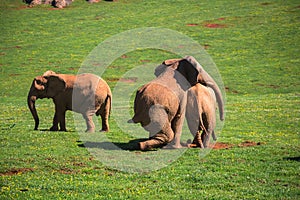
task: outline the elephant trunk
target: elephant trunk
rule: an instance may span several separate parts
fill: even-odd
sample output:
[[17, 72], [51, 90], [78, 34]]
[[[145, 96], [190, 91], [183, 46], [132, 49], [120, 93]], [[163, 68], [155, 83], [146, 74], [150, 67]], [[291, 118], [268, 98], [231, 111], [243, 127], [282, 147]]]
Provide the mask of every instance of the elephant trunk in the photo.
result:
[[203, 70], [201, 73], [200, 83], [209, 87], [212, 88], [215, 94], [217, 103], [218, 104], [220, 119], [222, 122], [224, 119], [224, 103], [221, 91], [217, 84], [209, 74]]
[[35, 126], [34, 130], [37, 130], [39, 125], [39, 119], [35, 106], [35, 102], [37, 98], [36, 96], [31, 94], [31, 92], [29, 92], [28, 97], [28, 101], [27, 99], [28, 105], [28, 106], [30, 110], [35, 121]]

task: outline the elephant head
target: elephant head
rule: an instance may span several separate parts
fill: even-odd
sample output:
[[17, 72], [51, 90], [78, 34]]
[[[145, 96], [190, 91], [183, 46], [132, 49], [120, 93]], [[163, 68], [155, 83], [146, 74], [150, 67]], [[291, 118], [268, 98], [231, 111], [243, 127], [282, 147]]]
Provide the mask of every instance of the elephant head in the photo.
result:
[[215, 94], [218, 106], [219, 107], [220, 119], [222, 122], [224, 119], [224, 104], [222, 94], [217, 84], [214, 80], [203, 68], [197, 61], [194, 57], [190, 56], [187, 56], [183, 59], [172, 59], [164, 61], [164, 63], [156, 68], [155, 71], [155, 75], [158, 76], [164, 72], [168, 67], [171, 67], [175, 69], [181, 73], [187, 80], [191, 86], [195, 85], [196, 83], [200, 83], [205, 86], [212, 88]]
[[34, 130], [37, 130], [39, 125], [39, 119], [35, 106], [35, 101], [40, 98], [40, 99], [45, 98], [52, 98], [60, 92], [64, 90], [65, 88], [65, 83], [63, 79], [62, 79], [53, 72], [51, 71], [47, 71], [43, 76], [39, 76], [35, 77], [30, 88], [28, 95], [28, 100], [27, 98], [28, 106], [29, 108], [35, 121], [35, 126]]

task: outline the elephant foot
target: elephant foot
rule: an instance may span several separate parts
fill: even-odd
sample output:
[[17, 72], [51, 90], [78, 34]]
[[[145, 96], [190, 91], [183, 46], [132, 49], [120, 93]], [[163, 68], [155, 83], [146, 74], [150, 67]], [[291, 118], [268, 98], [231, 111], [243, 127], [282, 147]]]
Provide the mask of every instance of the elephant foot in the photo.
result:
[[109, 130], [108, 126], [102, 126], [103, 128], [99, 131], [102, 132], [109, 132]]
[[139, 142], [139, 146], [140, 150], [144, 151], [147, 150], [151, 150], [153, 149], [162, 147], [164, 145], [161, 141], [152, 139], [150, 140], [148, 140], [144, 142]]
[[139, 142], [139, 149], [143, 151], [147, 150], [151, 150], [153, 147], [148, 144], [147, 141], [145, 142]]
[[201, 134], [198, 130], [198, 132], [196, 134], [192, 143], [187, 146], [190, 148], [197, 148], [197, 147], [201, 148], [205, 148], [202, 141]]
[[96, 131], [93, 129], [88, 129], [84, 132], [90, 133], [94, 133]]
[[52, 126], [50, 129], [50, 131], [58, 131], [58, 127], [56, 126]]

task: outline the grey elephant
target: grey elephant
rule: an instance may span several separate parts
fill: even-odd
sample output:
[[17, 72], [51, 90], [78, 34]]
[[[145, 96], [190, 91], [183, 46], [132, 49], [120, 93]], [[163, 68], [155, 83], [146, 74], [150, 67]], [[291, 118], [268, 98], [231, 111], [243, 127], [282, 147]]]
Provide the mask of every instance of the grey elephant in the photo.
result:
[[[37, 130], [39, 125], [39, 118], [35, 106], [35, 101], [40, 98], [52, 98], [55, 105], [55, 112], [53, 120], [53, 124], [49, 131], [66, 131], [65, 115], [67, 110], [71, 110], [76, 112], [81, 113], [86, 122], [87, 128], [87, 132], [95, 132], [95, 126], [92, 120], [92, 117], [95, 113], [98, 117], [100, 114], [102, 121], [102, 127], [101, 131], [109, 131], [109, 127], [108, 120], [111, 108], [112, 95], [109, 86], [104, 80], [97, 76], [92, 74], [68, 75], [70, 74], [57, 74], [52, 71], [47, 71], [41, 76], [35, 77], [29, 90], [27, 102], [30, 110], [35, 121], [35, 126], [34, 130]], [[60, 128], [59, 130], [58, 124]]]
[[185, 116], [186, 104], [186, 91], [198, 83], [201, 83], [213, 89], [216, 94], [217, 100], [223, 108], [223, 103], [222, 96], [218, 86], [215, 82], [192, 56], [188, 56], [182, 59], [173, 59], [164, 61], [161, 65], [156, 68], [155, 73], [157, 78], [142, 87], [137, 91], [134, 103], [134, 117], [128, 122], [140, 123], [145, 130], [149, 131], [150, 136], [148, 140], [139, 143], [140, 150], [146, 150], [159, 147], [162, 147], [172, 142], [172, 148], [181, 148], [180, 140], [182, 128]]
[[[199, 83], [189, 89], [187, 94], [187, 98], [186, 117], [189, 129], [194, 137], [194, 139], [190, 147], [197, 147], [204, 148], [209, 147], [210, 135], [215, 140], [217, 139], [214, 131], [216, 126], [216, 109], [217, 109], [215, 93], [211, 88], [204, 86]], [[223, 114], [223, 110], [220, 110], [221, 114], [219, 115], [222, 116]]]

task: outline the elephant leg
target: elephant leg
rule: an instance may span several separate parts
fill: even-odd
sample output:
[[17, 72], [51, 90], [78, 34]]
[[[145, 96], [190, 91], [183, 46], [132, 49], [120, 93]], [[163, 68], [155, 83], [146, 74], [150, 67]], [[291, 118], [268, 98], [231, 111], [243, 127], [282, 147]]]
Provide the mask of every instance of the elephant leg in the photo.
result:
[[175, 135], [174, 141], [172, 147], [175, 148], [182, 148], [182, 146], [180, 142], [182, 131], [182, 129], [184, 121], [184, 116], [186, 115], [182, 114], [180, 115], [175, 117], [172, 121], [172, 129]]
[[108, 132], [109, 130], [108, 118], [108, 114], [104, 113], [99, 116], [101, 116], [102, 124], [102, 129], [99, 131], [104, 132]]
[[93, 115], [88, 112], [84, 114], [82, 114], [84, 119], [85, 119], [87, 127], [86, 132], [91, 132], [91, 133], [95, 131], [95, 126], [93, 121], [92, 118]]
[[55, 112], [53, 120], [53, 124], [51, 128], [50, 127], [50, 131], [58, 131], [58, 119], [57, 112]]
[[217, 137], [214, 130], [212, 132], [212, 137], [215, 142], [217, 139]]
[[[50, 131], [58, 131], [58, 130], [62, 131], [66, 131], [65, 117], [66, 111], [65, 107], [62, 105], [58, 105], [57, 101], [54, 101], [55, 107], [55, 114], [53, 120], [53, 124], [51, 128], [50, 127]], [[58, 124], [60, 125], [60, 129], [58, 128]]]
[[58, 116], [60, 116], [59, 119], [60, 131], [67, 131], [66, 128], [66, 124], [65, 119], [66, 111], [62, 111], [62, 113]]
[[141, 150], [148, 150], [154, 148], [158, 148], [163, 146], [169, 143], [173, 140], [174, 136], [174, 133], [171, 127], [171, 125], [172, 124], [168, 123], [164, 126], [163, 130], [156, 134], [148, 140], [143, 142], [140, 142], [139, 145]]
[[204, 147], [204, 148], [208, 148], [210, 143], [210, 138], [213, 132], [213, 126], [210, 115], [209, 115], [206, 113], [202, 113], [203, 126], [202, 129], [203, 131], [201, 137]]
[[100, 114], [102, 125], [102, 129], [99, 131], [103, 132], [107, 132], [109, 131], [109, 127], [108, 120], [110, 112], [111, 106], [111, 97], [107, 97], [105, 101], [100, 107], [99, 109], [95, 109], [97, 110], [96, 115], [99, 116]]
[[100, 131], [104, 132], [108, 132], [109, 130], [109, 125], [108, 120], [110, 112], [111, 101], [110, 97], [109, 99], [108, 97], [106, 101], [96, 113], [97, 114], [101, 113], [100, 114], [102, 122], [102, 129]]
[[210, 144], [210, 138], [212, 134], [212, 130], [209, 128], [207, 128], [207, 129], [203, 131], [201, 137], [204, 147], [204, 148], [208, 148]]
[[190, 146], [191, 147], [197, 147], [204, 148], [204, 147], [201, 136], [201, 132], [199, 130], [196, 134], [192, 143]]

